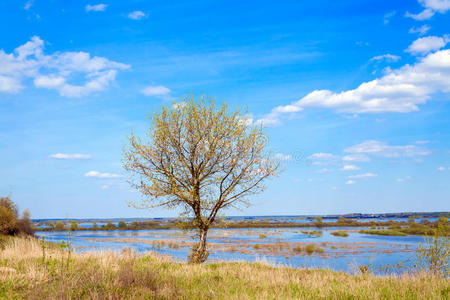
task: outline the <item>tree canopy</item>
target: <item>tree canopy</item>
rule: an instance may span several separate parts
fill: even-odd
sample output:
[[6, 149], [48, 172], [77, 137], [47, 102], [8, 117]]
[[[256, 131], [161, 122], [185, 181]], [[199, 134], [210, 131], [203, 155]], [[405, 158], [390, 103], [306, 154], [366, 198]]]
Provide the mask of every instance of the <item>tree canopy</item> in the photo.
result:
[[124, 150], [123, 159], [124, 168], [132, 174], [131, 182], [144, 196], [141, 202], [132, 204], [141, 208], [161, 207], [172, 208], [182, 208], [184, 216], [189, 217], [200, 232], [199, 252], [208, 229], [215, 220], [220, 210], [249, 204], [249, 197], [264, 190], [264, 181], [271, 176], [276, 175], [279, 165], [266, 150], [268, 139], [261, 126], [249, 125], [245, 114], [238, 109], [231, 111], [225, 103], [219, 106], [212, 98], [204, 97], [197, 100], [193, 96], [184, 98], [181, 103], [161, 107], [161, 111], [150, 116], [151, 125], [145, 141], [131, 133], [129, 137], [129, 147]]

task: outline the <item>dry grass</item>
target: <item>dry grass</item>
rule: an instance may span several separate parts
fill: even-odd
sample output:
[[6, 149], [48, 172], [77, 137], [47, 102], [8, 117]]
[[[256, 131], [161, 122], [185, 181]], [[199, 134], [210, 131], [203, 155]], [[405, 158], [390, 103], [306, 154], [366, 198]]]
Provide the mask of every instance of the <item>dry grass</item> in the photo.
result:
[[311, 270], [288, 268], [276, 268], [263, 263], [221, 263], [198, 265], [172, 262], [169, 258], [151, 253], [139, 255], [131, 251], [123, 251], [122, 253], [102, 252], [69, 255], [55, 247], [45, 249], [45, 260], [40, 242], [32, 239], [15, 238], [6, 242], [0, 254], [0, 298], [55, 299], [179, 299], [268, 299], [316, 299], [320, 298], [339, 299], [448, 299], [450, 289], [449, 280], [424, 274], [408, 275], [397, 277], [377, 277], [370, 275], [361, 275], [357, 276], [325, 270]]

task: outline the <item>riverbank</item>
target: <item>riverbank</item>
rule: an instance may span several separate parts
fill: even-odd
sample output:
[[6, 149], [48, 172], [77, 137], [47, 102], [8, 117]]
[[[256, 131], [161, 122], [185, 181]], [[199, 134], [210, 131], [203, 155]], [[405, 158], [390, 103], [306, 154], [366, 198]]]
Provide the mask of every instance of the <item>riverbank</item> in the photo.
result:
[[350, 275], [345, 273], [326, 270], [311, 270], [282, 267], [275, 267], [262, 263], [225, 262], [196, 265], [174, 262], [170, 258], [151, 253], [138, 255], [131, 251], [113, 252], [97, 252], [77, 254], [61, 250], [59, 246], [48, 244], [32, 238], [9, 238], [3, 242], [3, 249], [0, 254], [0, 298], [77, 299], [123, 299], [152, 298], [173, 299], [177, 298], [192, 299], [222, 298], [227, 299], [261, 299], [272, 298], [295, 299], [340, 298], [369, 299], [447, 299], [450, 291], [449, 280], [423, 273], [407, 274], [399, 276]]

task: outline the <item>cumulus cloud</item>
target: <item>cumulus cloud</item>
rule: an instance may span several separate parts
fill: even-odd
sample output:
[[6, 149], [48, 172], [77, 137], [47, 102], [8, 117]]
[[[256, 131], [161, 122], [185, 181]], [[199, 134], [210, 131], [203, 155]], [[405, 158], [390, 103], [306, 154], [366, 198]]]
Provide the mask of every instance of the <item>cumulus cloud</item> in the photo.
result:
[[356, 179], [371, 178], [379, 176], [377, 175], [379, 174], [369, 173], [365, 173], [363, 174], [351, 175], [347, 177], [350, 179]]
[[348, 180], [345, 184], [349, 185], [354, 184], [355, 184], [355, 181], [351, 180]]
[[376, 56], [370, 59], [370, 61], [380, 61], [384, 60], [388, 62], [395, 62], [401, 59], [401, 57], [396, 55], [389, 54], [386, 54], [382, 55]]
[[420, 35], [424, 35], [432, 28], [425, 24], [421, 26], [416, 28], [417, 27], [414, 27], [410, 28], [409, 33], [413, 34], [414, 33], [418, 33]]
[[440, 49], [446, 46], [446, 45], [450, 40], [448, 36], [441, 37], [433, 36], [430, 36], [426, 37], [420, 38], [414, 41], [405, 51], [410, 53], [414, 55], [423, 55]]
[[439, 171], [444, 171], [447, 169], [445, 167], [441, 166], [436, 169]]
[[348, 153], [357, 154], [365, 154], [383, 157], [393, 158], [394, 157], [404, 157], [425, 156], [431, 154], [430, 150], [418, 147], [414, 145], [398, 146], [391, 146], [383, 142], [378, 141], [374, 140], [369, 140], [362, 143], [346, 148], [344, 151]]
[[159, 96], [157, 97], [167, 96], [172, 91], [168, 88], [163, 86], [150, 86], [143, 88], [141, 91], [141, 93], [147, 96]]
[[99, 178], [103, 179], [118, 178], [122, 176], [120, 174], [110, 173], [103, 173], [96, 171], [90, 171], [84, 174], [85, 177]]
[[85, 6], [85, 8], [86, 12], [95, 11], [99, 12], [100, 11], [105, 11], [107, 7], [107, 4], [101, 4], [91, 5], [89, 4]]
[[342, 160], [345, 162], [369, 162], [370, 160], [370, 159], [367, 155], [361, 154], [354, 154], [350, 155], [347, 155], [342, 157]]
[[50, 158], [66, 160], [84, 160], [91, 159], [91, 155], [85, 154], [71, 154], [55, 153], [57, 154], [53, 154], [49, 155]]
[[412, 18], [416, 20], [421, 21], [429, 19], [437, 12], [442, 13], [446, 13], [449, 9], [450, 11], [450, 1], [448, 0], [419, 0], [419, 2], [425, 9], [421, 12], [417, 14], [413, 14], [409, 12], [406, 12], [405, 16], [408, 17]]
[[288, 105], [276, 107], [259, 121], [268, 126], [279, 125], [283, 115], [296, 113], [306, 108], [314, 108], [331, 109], [341, 113], [406, 113], [420, 110], [418, 105], [426, 103], [434, 93], [440, 92], [445, 93], [450, 93], [450, 49], [444, 49], [419, 58], [415, 64], [411, 65], [407, 64], [398, 69], [388, 69], [384, 76], [361, 84], [355, 89], [335, 93], [329, 90], [315, 90], [299, 100]]
[[[44, 55], [44, 41], [35, 35], [26, 43], [18, 47], [11, 53], [6, 53], [1, 48], [0, 53], [0, 92], [9, 93], [17, 93], [25, 87], [22, 85], [23, 79], [32, 78], [35, 87], [57, 90], [61, 96], [70, 97], [80, 97], [104, 90], [115, 80], [118, 70], [128, 69], [129, 65], [111, 61], [103, 57], [92, 56], [88, 53], [84, 52], [58, 52], [48, 55]], [[77, 80], [73, 79], [75, 76]]]
[[144, 12], [140, 11], [134, 11], [128, 14], [128, 18], [135, 20], [139, 20], [147, 17], [147, 16]]
[[341, 169], [341, 170], [346, 171], [353, 171], [360, 170], [360, 168], [358, 166], [354, 165], [344, 165]]

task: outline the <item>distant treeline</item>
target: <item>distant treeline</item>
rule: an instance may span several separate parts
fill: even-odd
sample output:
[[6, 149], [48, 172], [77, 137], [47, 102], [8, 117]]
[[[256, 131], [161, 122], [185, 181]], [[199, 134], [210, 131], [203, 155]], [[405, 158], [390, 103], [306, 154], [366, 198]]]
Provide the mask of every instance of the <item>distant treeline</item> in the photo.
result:
[[[374, 229], [380, 229], [382, 228], [404, 232], [405, 234], [428, 235], [433, 235], [435, 230], [440, 224], [448, 228], [448, 219], [440, 216], [439, 220], [432, 222], [426, 219], [421, 219], [417, 223], [415, 218], [411, 217], [406, 221], [382, 221], [378, 222], [374, 221], [362, 222], [341, 217], [335, 222], [323, 222], [319, 216], [316, 221], [302, 223], [292, 222], [278, 222], [256, 221], [252, 220], [235, 222], [223, 221], [218, 222], [211, 227], [214, 228], [226, 228], [230, 229], [247, 228], [296, 228], [315, 227], [319, 228], [328, 227], [368, 227]], [[126, 223], [122, 220], [116, 225], [110, 222], [101, 226], [94, 222], [92, 228], [80, 227], [76, 221], [63, 223], [63, 222], [50, 223], [48, 227], [36, 229], [42, 231], [85, 231], [108, 230], [138, 230], [161, 229], [195, 229], [191, 221], [181, 221], [177, 220], [167, 221], [163, 221], [151, 220], [153, 221], [136, 222]]]

